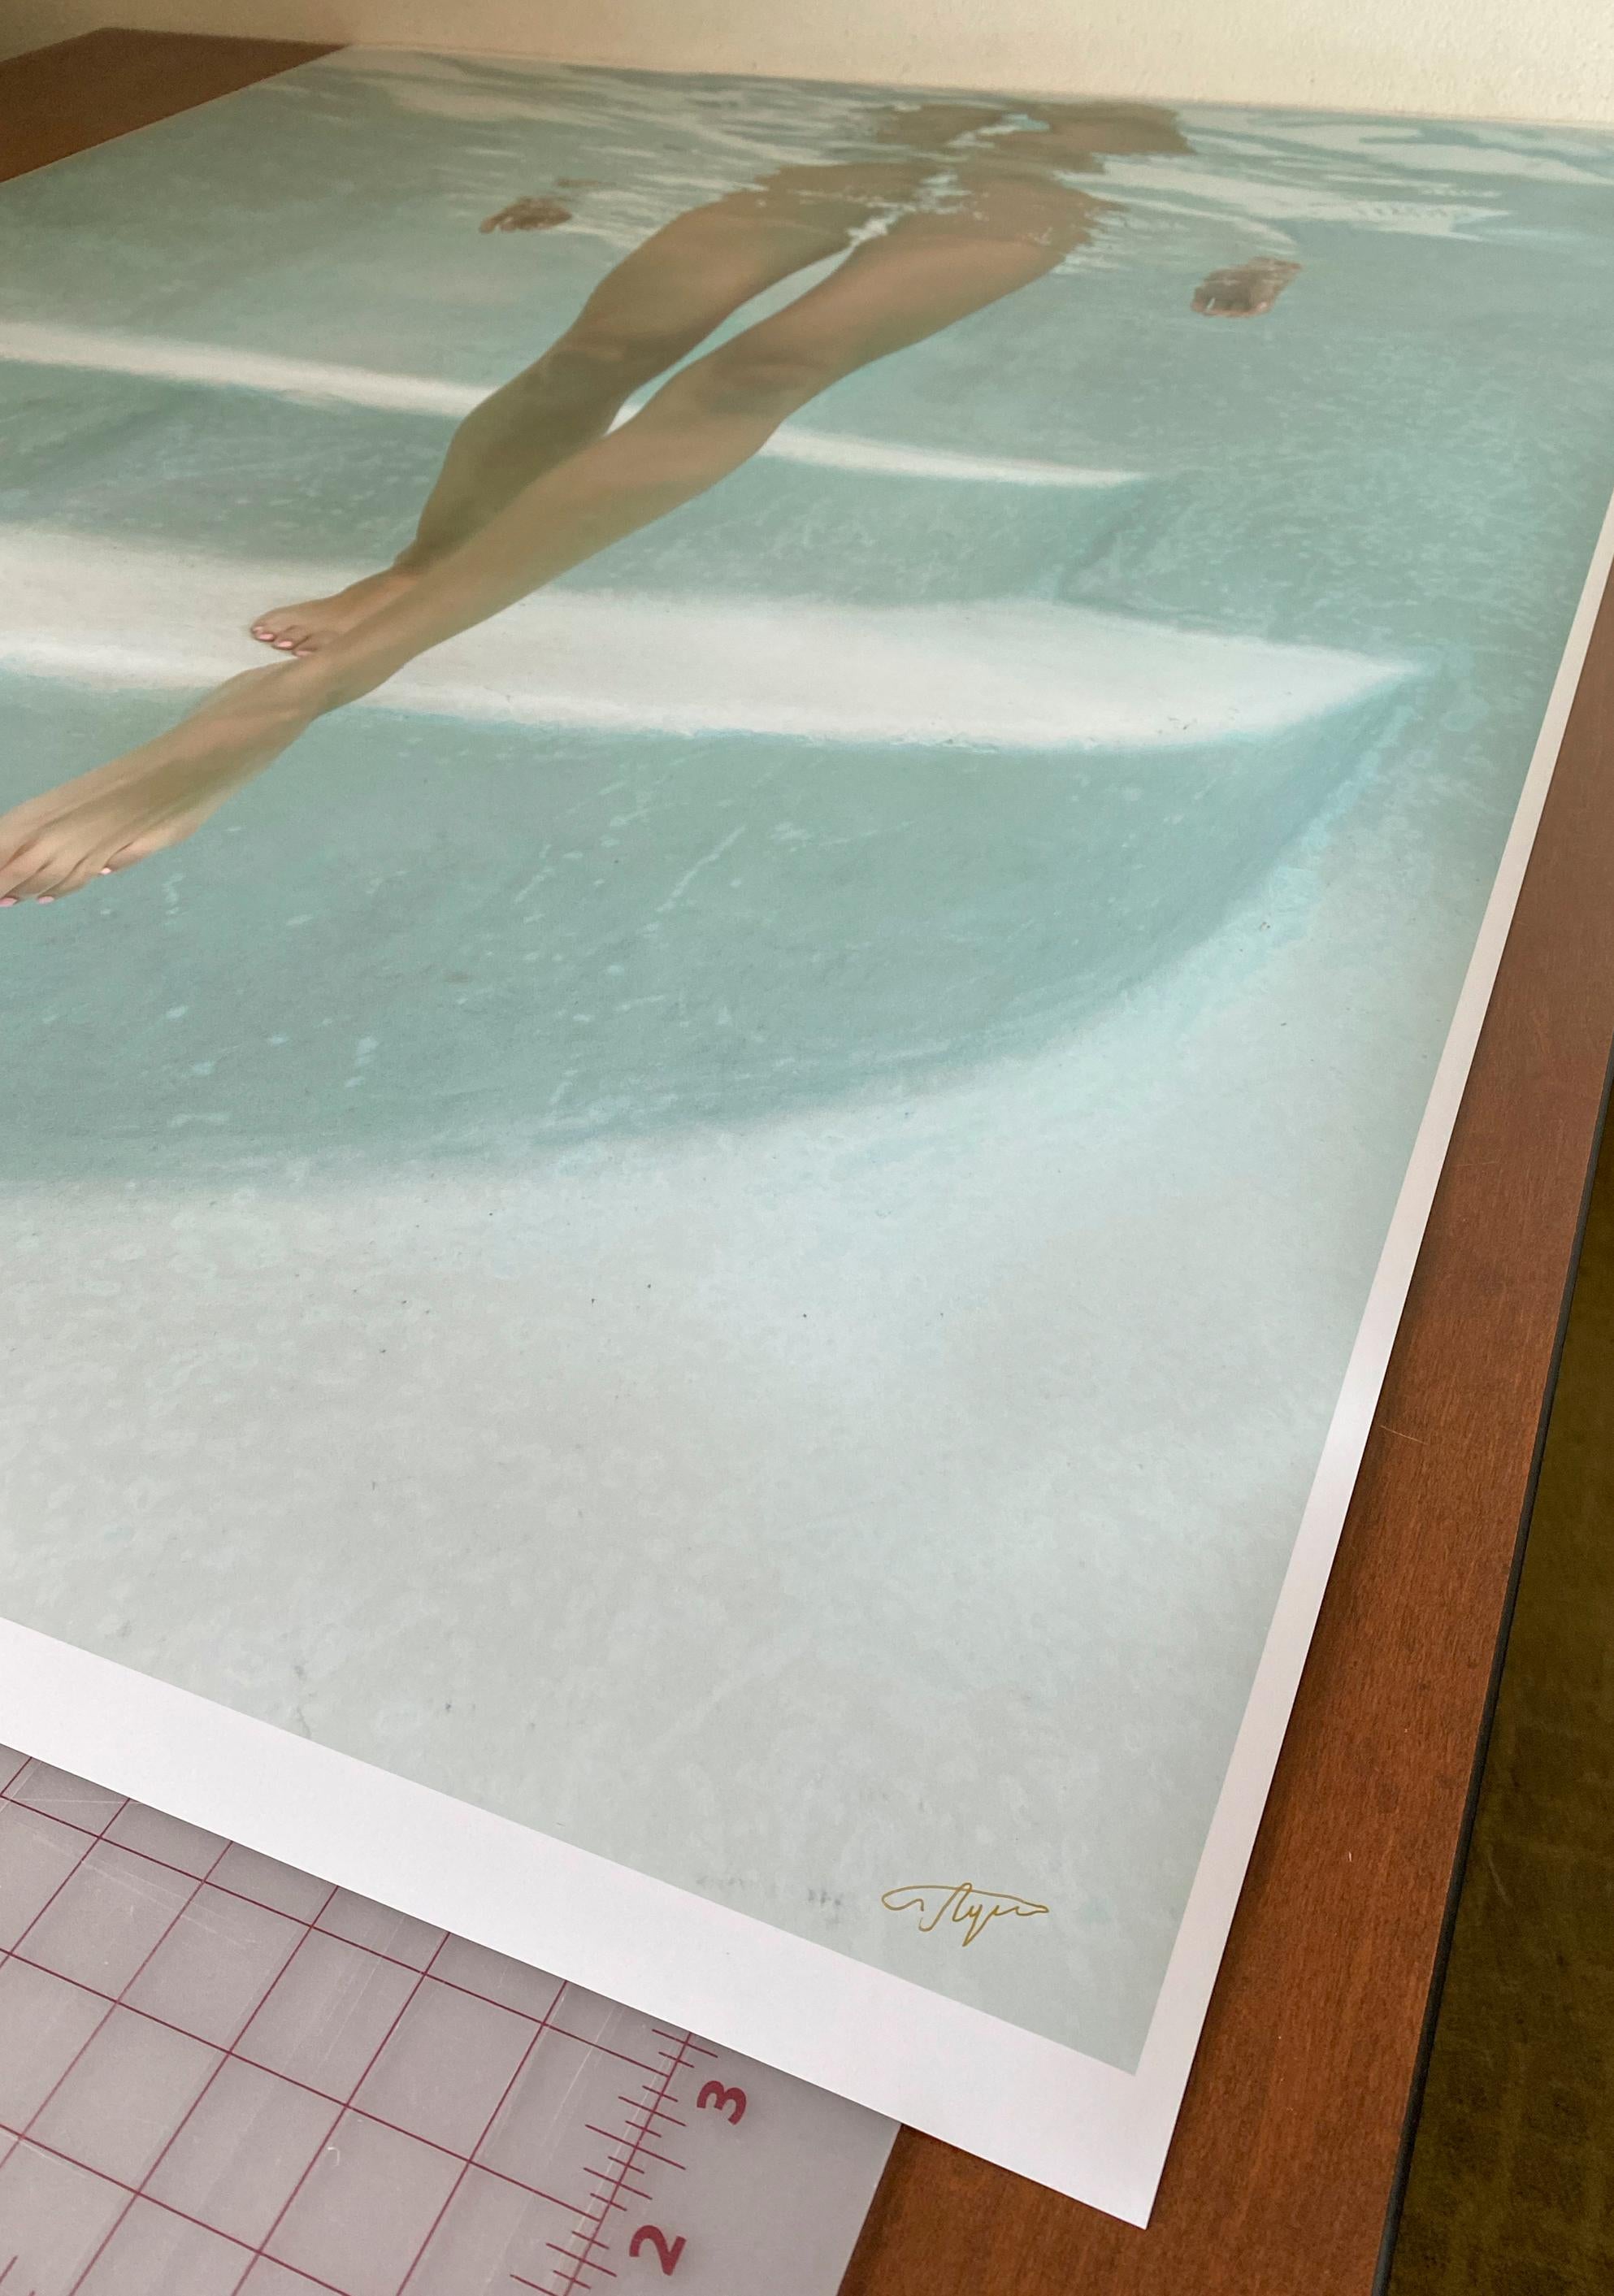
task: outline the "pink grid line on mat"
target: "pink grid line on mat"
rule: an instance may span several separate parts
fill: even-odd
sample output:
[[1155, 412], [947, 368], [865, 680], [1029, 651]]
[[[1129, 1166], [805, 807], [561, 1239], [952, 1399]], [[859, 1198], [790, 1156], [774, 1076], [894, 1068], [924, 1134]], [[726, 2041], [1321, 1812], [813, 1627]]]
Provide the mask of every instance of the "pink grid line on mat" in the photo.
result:
[[[632, 2199], [647, 2202], [651, 2168], [676, 2171], [677, 2077], [709, 2048], [594, 1996], [12, 1752], [0, 1749], [0, 2296], [311, 2296], [584, 2295], [619, 2276], [609, 2258]], [[578, 2148], [557, 2193], [536, 2179], [538, 2163], [551, 2170], [561, 2105]]]

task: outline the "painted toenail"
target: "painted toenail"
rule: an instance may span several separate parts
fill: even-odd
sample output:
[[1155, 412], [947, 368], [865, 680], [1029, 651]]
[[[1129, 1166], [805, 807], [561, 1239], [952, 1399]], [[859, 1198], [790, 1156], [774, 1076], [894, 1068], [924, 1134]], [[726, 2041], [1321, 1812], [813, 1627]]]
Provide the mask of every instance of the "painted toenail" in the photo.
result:
[[0, 907], [5, 907], [18, 905], [16, 897], [9, 896], [0, 897]]
[[37, 897], [37, 905], [49, 905], [57, 898], [53, 896]]

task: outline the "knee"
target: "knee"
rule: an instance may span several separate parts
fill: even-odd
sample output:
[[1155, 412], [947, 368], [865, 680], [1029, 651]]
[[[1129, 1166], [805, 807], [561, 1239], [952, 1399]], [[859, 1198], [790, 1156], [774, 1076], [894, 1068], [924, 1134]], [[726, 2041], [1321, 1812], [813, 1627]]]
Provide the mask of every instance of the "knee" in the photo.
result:
[[656, 377], [686, 356], [700, 338], [674, 331], [645, 331], [583, 323], [561, 338], [530, 373], [550, 382], [574, 383], [581, 387], [630, 390]]
[[837, 379], [840, 371], [831, 360], [812, 351], [780, 345], [749, 344], [742, 339], [717, 351], [690, 372], [709, 406], [719, 413], [783, 416], [807, 402]]

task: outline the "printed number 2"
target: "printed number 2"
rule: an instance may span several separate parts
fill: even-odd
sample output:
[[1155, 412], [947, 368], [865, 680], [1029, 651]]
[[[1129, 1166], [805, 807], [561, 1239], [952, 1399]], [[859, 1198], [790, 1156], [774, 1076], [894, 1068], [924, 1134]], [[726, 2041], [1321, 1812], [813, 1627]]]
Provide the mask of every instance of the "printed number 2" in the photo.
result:
[[699, 2109], [715, 2108], [726, 2114], [731, 2122], [737, 2125], [741, 2120], [747, 2108], [747, 2098], [744, 2091], [737, 2087], [726, 2087], [718, 2081], [708, 2081], [699, 2093], [697, 2103]]
[[634, 2234], [629, 2244], [629, 2257], [635, 2259], [646, 2245], [653, 2247], [663, 2275], [669, 2276], [675, 2271], [686, 2243], [684, 2236], [678, 2236], [670, 2243], [660, 2228], [652, 2225], [640, 2226]]

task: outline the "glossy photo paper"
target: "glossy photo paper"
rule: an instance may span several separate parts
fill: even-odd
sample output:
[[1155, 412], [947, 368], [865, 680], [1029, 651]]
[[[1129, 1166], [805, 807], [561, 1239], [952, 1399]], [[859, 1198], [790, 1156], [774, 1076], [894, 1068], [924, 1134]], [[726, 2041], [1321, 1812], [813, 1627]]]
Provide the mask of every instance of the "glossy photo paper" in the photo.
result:
[[1614, 143], [1591, 131], [649, 75], [354, 50], [6, 186], [0, 348], [0, 861], [7, 1462], [0, 1597], [0, 1737], [229, 1837], [827, 2086], [1137, 2222], [1147, 2217], [1601, 588], [1614, 461]]

